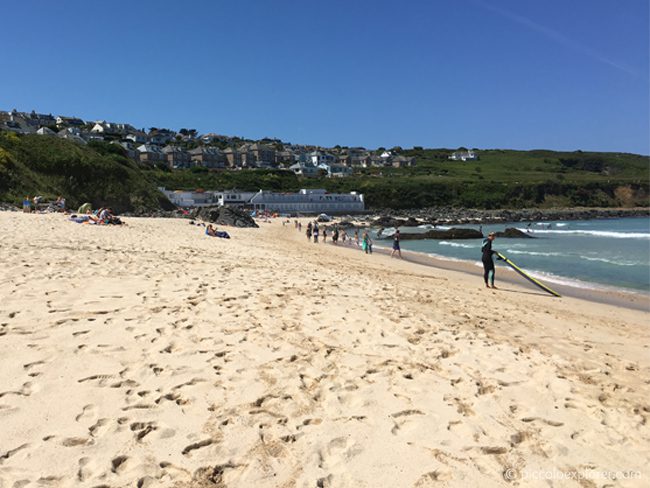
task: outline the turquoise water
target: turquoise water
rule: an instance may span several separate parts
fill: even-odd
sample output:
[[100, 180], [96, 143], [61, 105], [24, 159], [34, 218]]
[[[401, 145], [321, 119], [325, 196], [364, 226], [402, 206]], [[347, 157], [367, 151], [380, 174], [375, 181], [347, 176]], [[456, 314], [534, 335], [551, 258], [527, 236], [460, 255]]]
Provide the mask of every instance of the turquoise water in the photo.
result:
[[[584, 221], [557, 221], [540, 223], [530, 222], [530, 233], [535, 239], [514, 239], [498, 238], [494, 241], [493, 248], [508, 257], [519, 266], [539, 278], [547, 281], [585, 287], [604, 286], [637, 290], [650, 291], [650, 218], [625, 218]], [[402, 241], [402, 248], [445, 258], [467, 260], [480, 263], [481, 239], [441, 241], [437, 240]], [[507, 227], [515, 227], [524, 231], [528, 231], [528, 222], [483, 226], [483, 233], [503, 230]], [[424, 232], [428, 228], [401, 228], [401, 232]], [[377, 245], [390, 246], [390, 241], [378, 240]], [[475, 225], [458, 225], [453, 227], [479, 228]]]

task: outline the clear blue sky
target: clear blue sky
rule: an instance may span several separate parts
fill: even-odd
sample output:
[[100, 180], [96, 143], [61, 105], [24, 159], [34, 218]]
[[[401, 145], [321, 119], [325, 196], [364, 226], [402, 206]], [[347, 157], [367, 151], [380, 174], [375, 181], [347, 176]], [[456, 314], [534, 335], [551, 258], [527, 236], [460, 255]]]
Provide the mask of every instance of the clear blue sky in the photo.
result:
[[253, 138], [269, 136], [296, 143], [332, 145], [456, 147], [581, 149], [650, 153], [649, 0], [434, 0], [312, 0], [153, 1], [23, 0], [2, 2], [3, 49], [0, 58], [0, 109], [32, 110], [130, 123], [140, 127], [188, 128]]

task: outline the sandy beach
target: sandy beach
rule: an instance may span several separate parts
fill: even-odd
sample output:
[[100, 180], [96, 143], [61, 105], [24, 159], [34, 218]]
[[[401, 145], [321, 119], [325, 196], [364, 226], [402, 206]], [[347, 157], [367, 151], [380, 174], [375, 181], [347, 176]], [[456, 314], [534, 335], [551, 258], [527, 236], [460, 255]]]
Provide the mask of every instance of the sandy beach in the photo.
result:
[[485, 290], [479, 270], [474, 275], [307, 241], [291, 224], [260, 223], [261, 229], [229, 229], [232, 240], [210, 238], [183, 219], [126, 219], [126, 227], [78, 225], [59, 215], [30, 215], [0, 212], [0, 372], [0, 487], [289, 487], [650, 486], [650, 314], [646, 311], [572, 297], [553, 299], [511, 279], [499, 290]]

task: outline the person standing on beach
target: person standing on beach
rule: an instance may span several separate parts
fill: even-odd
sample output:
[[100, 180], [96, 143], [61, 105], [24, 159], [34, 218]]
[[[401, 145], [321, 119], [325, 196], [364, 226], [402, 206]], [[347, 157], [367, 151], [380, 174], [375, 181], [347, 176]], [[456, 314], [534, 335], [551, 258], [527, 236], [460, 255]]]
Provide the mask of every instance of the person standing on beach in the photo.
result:
[[332, 238], [333, 244], [336, 245], [338, 244], [339, 234], [338, 226], [335, 226], [333, 231]]
[[398, 228], [393, 235], [393, 246], [391, 254], [391, 258], [393, 258], [396, 252], [397, 252], [400, 259], [402, 259], [400, 244], [400, 232]]
[[492, 243], [495, 238], [495, 232], [490, 232], [487, 238], [484, 239], [481, 247], [482, 253], [482, 262], [484, 269], [484, 280], [486, 288], [496, 288], [494, 284], [495, 274], [495, 269], [493, 259], [493, 255], [497, 253], [492, 248]]
[[32, 212], [31, 211], [31, 201], [29, 196], [26, 196], [23, 200], [23, 212], [28, 213]]
[[317, 222], [314, 222], [314, 224], [312, 228], [313, 241], [314, 243], [318, 243], [319, 231], [319, 227]]
[[359, 234], [358, 229], [355, 229], [354, 236], [354, 241], [356, 246], [359, 247]]
[[310, 240], [311, 242], [312, 232], [312, 226], [311, 222], [307, 224], [306, 233], [309, 242]]
[[324, 226], [323, 229], [323, 242], [326, 243], [327, 239], [327, 226]]
[[372, 254], [372, 241], [367, 231], [364, 231], [362, 238], [362, 247], [366, 254]]

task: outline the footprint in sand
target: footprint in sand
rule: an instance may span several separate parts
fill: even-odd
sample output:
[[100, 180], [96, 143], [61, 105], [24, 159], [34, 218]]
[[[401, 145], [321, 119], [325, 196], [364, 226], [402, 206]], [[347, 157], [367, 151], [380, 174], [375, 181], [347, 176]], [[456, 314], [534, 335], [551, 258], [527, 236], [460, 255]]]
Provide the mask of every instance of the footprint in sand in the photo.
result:
[[63, 440], [61, 443], [64, 447], [74, 447], [84, 445], [88, 445], [93, 443], [92, 439], [88, 438], [78, 437], [71, 437]]
[[99, 437], [105, 433], [109, 429], [110, 420], [106, 418], [98, 419], [97, 422], [90, 427], [89, 426], [89, 431], [92, 437], [95, 438]]
[[96, 416], [97, 407], [93, 404], [88, 404], [83, 407], [81, 412], [74, 418], [78, 422], [87, 420], [90, 421], [95, 420]]

